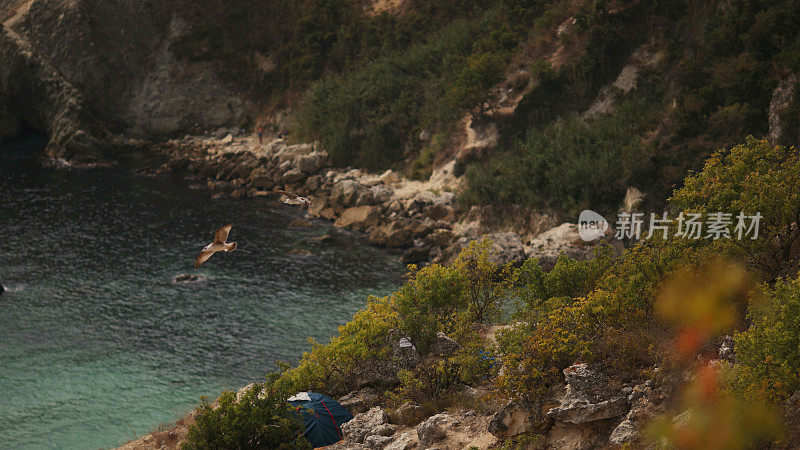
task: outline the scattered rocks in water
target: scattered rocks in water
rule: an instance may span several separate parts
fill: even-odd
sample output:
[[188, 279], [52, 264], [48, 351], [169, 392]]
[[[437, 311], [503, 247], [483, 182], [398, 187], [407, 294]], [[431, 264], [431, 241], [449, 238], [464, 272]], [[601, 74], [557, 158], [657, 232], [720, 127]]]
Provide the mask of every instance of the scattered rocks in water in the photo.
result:
[[203, 276], [198, 274], [181, 274], [174, 277], [172, 281], [175, 284], [189, 283], [205, 281], [207, 279]]
[[310, 256], [312, 252], [306, 249], [299, 249], [295, 248], [286, 253], [288, 254], [286, 255], [303, 256]]
[[312, 225], [310, 222], [304, 219], [295, 219], [287, 226], [290, 228], [294, 228], [307, 227]]

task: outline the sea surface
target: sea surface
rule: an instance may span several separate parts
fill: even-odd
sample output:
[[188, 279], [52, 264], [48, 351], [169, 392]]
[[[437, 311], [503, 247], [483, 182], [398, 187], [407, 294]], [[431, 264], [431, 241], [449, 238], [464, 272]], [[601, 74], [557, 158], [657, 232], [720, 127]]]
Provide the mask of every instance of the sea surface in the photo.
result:
[[[224, 390], [234, 390], [262, 378], [279, 360], [294, 363], [307, 348], [309, 336], [324, 342], [364, 304], [369, 295], [385, 295], [397, 287], [402, 268], [395, 258], [370, 246], [354, 234], [340, 234], [331, 244], [312, 241], [332, 229], [328, 223], [312, 222], [311, 226], [289, 227], [303, 211], [264, 199], [238, 201], [227, 199], [212, 200], [197, 180], [139, 177], [119, 168], [81, 169], [46, 168], [35, 158], [45, 141], [33, 137], [0, 148], [0, 281], [8, 290], [0, 297], [0, 448], [18, 449], [59, 448], [97, 449], [117, 446], [182, 416], [199, 402], [200, 395], [214, 397]], [[196, 272], [193, 266], [198, 251], [211, 240], [214, 229], [234, 221], [229, 240], [238, 242], [238, 251], [215, 255]], [[174, 278], [182, 274], [198, 274], [203, 281], [175, 284]]]

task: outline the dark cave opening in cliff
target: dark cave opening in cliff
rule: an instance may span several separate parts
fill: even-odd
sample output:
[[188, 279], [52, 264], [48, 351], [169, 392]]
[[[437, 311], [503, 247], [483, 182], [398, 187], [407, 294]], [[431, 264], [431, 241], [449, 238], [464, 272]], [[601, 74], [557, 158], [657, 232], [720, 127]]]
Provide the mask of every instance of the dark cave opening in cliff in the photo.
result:
[[24, 119], [19, 119], [19, 125], [14, 135], [0, 143], [0, 149], [4, 150], [12, 150], [19, 151], [24, 148], [27, 151], [38, 153], [44, 149], [49, 141], [49, 135], [38, 127], [34, 126]]

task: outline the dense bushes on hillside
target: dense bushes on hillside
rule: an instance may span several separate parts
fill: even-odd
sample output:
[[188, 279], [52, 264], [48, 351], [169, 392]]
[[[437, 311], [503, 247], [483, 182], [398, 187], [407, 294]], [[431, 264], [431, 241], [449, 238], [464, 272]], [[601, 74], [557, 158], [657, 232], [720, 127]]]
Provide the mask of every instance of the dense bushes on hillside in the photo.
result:
[[582, 208], [609, 212], [619, 204], [629, 185], [642, 185], [648, 175], [653, 173], [653, 148], [642, 141], [641, 134], [655, 125], [658, 109], [651, 99], [640, 98], [622, 102], [614, 114], [584, 119], [576, 115], [540, 128], [531, 129], [523, 139], [515, 142], [507, 153], [491, 159], [488, 165], [473, 168], [468, 174], [470, 182], [463, 199], [469, 203], [525, 204], [537, 208], [556, 207], [570, 217], [576, 217]]
[[[569, 216], [583, 206], [613, 211], [625, 192], [626, 185], [644, 189], [656, 205], [678, 184], [688, 170], [698, 169], [701, 163], [714, 149], [731, 146], [748, 135], [764, 136], [768, 128], [768, 106], [779, 78], [798, 69], [800, 42], [800, 7], [794, 2], [777, 0], [768, 2], [673, 2], [670, 8], [653, 7], [644, 14], [653, 26], [645, 35], [651, 47], [664, 50], [666, 58], [662, 64], [642, 75], [636, 91], [654, 107], [648, 120], [633, 120], [622, 107], [618, 109], [608, 119], [592, 121], [577, 129], [559, 124], [585, 109], [601, 85], [612, 81], [638, 34], [633, 24], [643, 17], [630, 14], [628, 20], [608, 19], [609, 3], [594, 2], [596, 9], [587, 11], [592, 26], [576, 32], [588, 42], [586, 50], [556, 72], [535, 70], [541, 83], [520, 105], [520, 112], [507, 126], [505, 139], [490, 160], [493, 176], [475, 170], [470, 177], [469, 203], [497, 202], [524, 204], [534, 207], [549, 206]], [[590, 172], [585, 161], [599, 160], [599, 173], [603, 173], [603, 160], [610, 155], [615, 158], [623, 173], [598, 180], [598, 174]], [[580, 135], [603, 136], [603, 129], [614, 117], [633, 126], [626, 134], [606, 135], [606, 139], [577, 141]], [[781, 112], [787, 125], [784, 142], [791, 145], [799, 134], [796, 107]], [[620, 30], [626, 30], [615, 53], [605, 53], [590, 46], [614, 41]], [[547, 174], [578, 174], [583, 167], [584, 179], [562, 178]], [[546, 133], [550, 136], [543, 150], [539, 136]], [[622, 149], [635, 145], [640, 151], [626, 154]], [[568, 156], [554, 159], [552, 155], [562, 151]], [[549, 161], [545, 169], [535, 161]]]
[[298, 449], [312, 449], [311, 445], [301, 435], [303, 427], [298, 416], [291, 411], [286, 400], [291, 393], [279, 381], [275, 374], [268, 377], [266, 383], [256, 384], [250, 388], [239, 398], [233, 392], [224, 392], [213, 405], [205, 398], [198, 408], [194, 422], [189, 428], [186, 440], [182, 445], [182, 449], [261, 449], [265, 448], [293, 450]]
[[[576, 361], [598, 362], [623, 378], [649, 377], [654, 364], [660, 365], [662, 373], [677, 367], [673, 355], [690, 364], [708, 343], [737, 327], [737, 363], [727, 365], [725, 383], [729, 390], [715, 395], [723, 405], [728, 395], [764, 402], [779, 402], [799, 388], [800, 354], [797, 344], [798, 286], [796, 269], [788, 278], [747, 293], [748, 279], [765, 280], [771, 277], [749, 258], [749, 254], [768, 250], [778, 234], [793, 222], [794, 201], [777, 201], [763, 189], [786, 181], [787, 186], [797, 184], [795, 151], [750, 138], [745, 144], [715, 153], [699, 174], [689, 178], [673, 197], [674, 206], [700, 212], [760, 209], [769, 215], [758, 238], [748, 242], [744, 253], [737, 240], [687, 239], [675, 236], [642, 242], [620, 257], [605, 249], [586, 262], [561, 259], [549, 273], [542, 270], [534, 259], [516, 269], [491, 265], [485, 257], [492, 247], [475, 243], [462, 255], [462, 263], [447, 267], [433, 265], [411, 273], [411, 278], [395, 295], [372, 302], [327, 345], [316, 345], [285, 378], [298, 388], [342, 389], [307, 375], [343, 363], [351, 368], [356, 360], [376, 362], [389, 348], [364, 353], [362, 338], [369, 335], [369, 342], [386, 343], [384, 338], [392, 327], [411, 338], [425, 355], [436, 332], [445, 331], [461, 344], [461, 350], [452, 356], [431, 360], [401, 375], [399, 387], [389, 396], [395, 401], [433, 399], [440, 407], [456, 396], [461, 383], [491, 385], [496, 395], [537, 403], [549, 385], [560, 380], [561, 370]], [[470, 292], [478, 285], [498, 294], [497, 301], [520, 300], [510, 327], [498, 333], [496, 348], [485, 339], [477, 316], [470, 314]], [[471, 266], [463, 261], [482, 261], [484, 277], [469, 276]], [[746, 440], [776, 435], [772, 429], [742, 437]], [[705, 404], [707, 414], [730, 414], [726, 409]], [[729, 420], [757, 420], [745, 413]], [[798, 255], [785, 255], [794, 263]]]

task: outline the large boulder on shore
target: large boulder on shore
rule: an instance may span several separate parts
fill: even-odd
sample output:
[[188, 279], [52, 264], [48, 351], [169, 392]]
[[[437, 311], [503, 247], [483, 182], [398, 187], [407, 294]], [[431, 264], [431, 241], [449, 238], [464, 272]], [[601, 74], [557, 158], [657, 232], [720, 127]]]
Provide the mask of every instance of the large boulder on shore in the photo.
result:
[[267, 169], [263, 167], [257, 167], [250, 173], [249, 180], [251, 185], [256, 188], [269, 189], [273, 188], [274, 184], [272, 177], [272, 173]]
[[295, 165], [297, 169], [306, 174], [312, 174], [317, 172], [325, 166], [327, 159], [327, 153], [315, 151], [307, 155], [302, 155], [295, 158]]
[[399, 248], [411, 246], [413, 243], [413, 230], [410, 223], [404, 220], [394, 220], [389, 223], [372, 228], [369, 232], [369, 239], [371, 244], [385, 246], [391, 248]]
[[338, 227], [342, 227], [351, 228], [359, 230], [363, 230], [378, 224], [382, 217], [381, 208], [377, 206], [360, 206], [346, 209], [335, 222], [334, 225]]
[[355, 180], [345, 179], [334, 184], [331, 190], [331, 200], [344, 206], [349, 206], [354, 205], [362, 193], [366, 188]]

